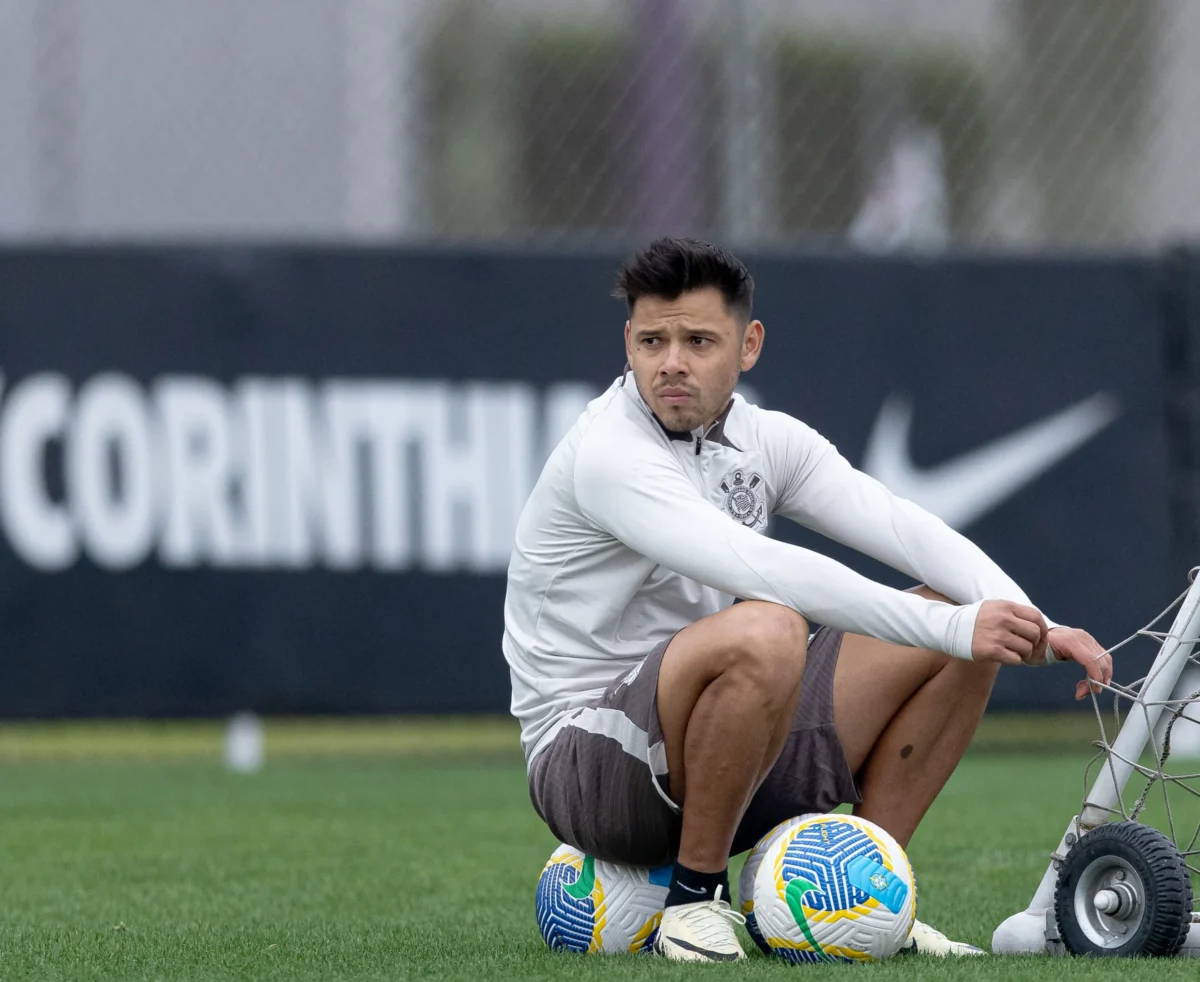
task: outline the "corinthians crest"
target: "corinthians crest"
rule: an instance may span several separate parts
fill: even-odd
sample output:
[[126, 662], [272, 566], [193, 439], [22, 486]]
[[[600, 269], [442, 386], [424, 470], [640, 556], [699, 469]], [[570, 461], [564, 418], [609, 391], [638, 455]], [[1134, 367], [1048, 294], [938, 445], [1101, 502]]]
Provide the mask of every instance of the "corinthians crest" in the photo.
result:
[[766, 519], [761, 487], [763, 479], [759, 473], [751, 473], [748, 477], [743, 470], [736, 470], [722, 481], [720, 487], [725, 494], [724, 509], [731, 517], [745, 526], [754, 529], [765, 525]]

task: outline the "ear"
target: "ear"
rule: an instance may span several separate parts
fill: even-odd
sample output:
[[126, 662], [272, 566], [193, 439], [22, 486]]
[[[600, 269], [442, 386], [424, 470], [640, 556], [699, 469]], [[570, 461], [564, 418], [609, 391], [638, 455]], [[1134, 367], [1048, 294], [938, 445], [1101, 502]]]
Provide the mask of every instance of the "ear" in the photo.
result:
[[632, 365], [631, 334], [631, 323], [627, 320], [625, 324], [624, 331], [626, 358], [627, 362]]
[[746, 328], [742, 340], [740, 371], [747, 371], [755, 365], [760, 356], [765, 336], [765, 328], [761, 321], [754, 319]]

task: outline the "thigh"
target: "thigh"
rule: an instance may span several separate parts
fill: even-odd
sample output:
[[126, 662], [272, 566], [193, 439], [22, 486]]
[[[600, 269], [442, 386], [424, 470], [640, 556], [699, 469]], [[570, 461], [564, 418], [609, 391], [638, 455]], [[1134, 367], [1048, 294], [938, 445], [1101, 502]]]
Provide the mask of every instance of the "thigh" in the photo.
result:
[[682, 802], [685, 782], [684, 747], [688, 723], [698, 700], [706, 688], [729, 668], [738, 657], [757, 649], [786, 645], [793, 649], [803, 669], [807, 638], [807, 625], [803, 617], [789, 608], [768, 602], [746, 601], [697, 621], [677, 633], [667, 646], [658, 679], [657, 716], [664, 742], [667, 768], [671, 776], [673, 799]]
[[[930, 650], [896, 645], [861, 635], [845, 634], [834, 680], [834, 719], [849, 766], [857, 774], [887, 725], [912, 695], [946, 664], [950, 656]], [[951, 603], [947, 598], [924, 584], [908, 591], [932, 600]]]
[[861, 635], [846, 634], [843, 639], [833, 682], [833, 712], [835, 725], [850, 771], [857, 773], [888, 724], [913, 694], [944, 665], [948, 656], [927, 650], [896, 645]]
[[731, 853], [750, 848], [775, 825], [801, 814], [815, 812], [831, 812], [842, 803], [857, 804], [861, 799], [853, 771], [849, 767], [834, 723], [833, 710], [833, 685], [843, 634], [824, 626], [811, 639], [808, 648], [800, 700], [793, 717], [791, 730], [778, 757], [752, 799], [739, 825]]

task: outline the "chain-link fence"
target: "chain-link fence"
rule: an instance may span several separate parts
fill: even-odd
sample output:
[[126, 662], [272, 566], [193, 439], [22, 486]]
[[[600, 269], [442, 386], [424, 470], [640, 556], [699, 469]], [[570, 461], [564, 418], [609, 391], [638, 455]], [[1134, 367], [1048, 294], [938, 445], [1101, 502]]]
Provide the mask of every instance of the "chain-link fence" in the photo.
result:
[[1200, 228], [1200, 4], [1193, 0], [273, 0], [105, 0], [6, 0], [0, 7], [0, 234], [4, 237], [291, 237], [474, 241], [514, 240], [587, 245], [673, 230], [739, 243], [847, 242], [870, 248], [1147, 246]]

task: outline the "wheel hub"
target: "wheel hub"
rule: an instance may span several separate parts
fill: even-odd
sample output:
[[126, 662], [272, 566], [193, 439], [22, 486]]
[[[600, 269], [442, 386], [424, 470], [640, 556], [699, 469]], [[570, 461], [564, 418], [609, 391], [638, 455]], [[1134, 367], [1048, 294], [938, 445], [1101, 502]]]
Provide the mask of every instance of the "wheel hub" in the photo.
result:
[[1122, 946], [1139, 927], [1146, 911], [1145, 890], [1140, 878], [1132, 866], [1121, 857], [1108, 855], [1098, 857], [1087, 866], [1078, 880], [1074, 900], [1075, 913], [1079, 925], [1092, 943], [1102, 948], [1117, 948]]

